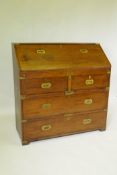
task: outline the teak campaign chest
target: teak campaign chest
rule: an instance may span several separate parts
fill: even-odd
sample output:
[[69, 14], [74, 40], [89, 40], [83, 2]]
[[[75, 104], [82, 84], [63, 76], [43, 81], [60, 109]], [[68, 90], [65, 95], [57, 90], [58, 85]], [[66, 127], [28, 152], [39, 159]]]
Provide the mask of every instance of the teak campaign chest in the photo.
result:
[[105, 130], [106, 126], [107, 110], [108, 104], [109, 86], [110, 78], [111, 66], [104, 52], [99, 44], [83, 44], [49, 43], [12, 43], [13, 52], [14, 74], [15, 96], [16, 124], [16, 126], [22, 141], [22, 144], [27, 144], [32, 141], [66, 135], [89, 131], [98, 130]]

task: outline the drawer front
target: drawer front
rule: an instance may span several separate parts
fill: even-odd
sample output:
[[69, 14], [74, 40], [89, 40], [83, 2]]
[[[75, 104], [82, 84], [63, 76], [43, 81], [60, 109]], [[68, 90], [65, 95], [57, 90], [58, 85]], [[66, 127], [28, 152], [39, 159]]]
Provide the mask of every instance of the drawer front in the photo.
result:
[[72, 79], [72, 85], [73, 89], [86, 89], [97, 88], [101, 88], [108, 87], [109, 85], [109, 76], [108, 74], [94, 75], [90, 74], [88, 75], [74, 76]]
[[107, 92], [105, 91], [82, 91], [77, 94], [74, 94], [69, 96], [61, 95], [57, 96], [53, 96], [33, 98], [23, 100], [22, 104], [23, 110], [23, 115], [24, 119], [30, 119], [53, 115], [56, 115], [64, 113], [70, 113], [77, 112], [90, 111], [94, 110], [105, 109], [107, 106]]
[[96, 113], [92, 113], [79, 115], [80, 114], [76, 114], [65, 116], [59, 116], [49, 119], [39, 120], [31, 122], [24, 123], [23, 126], [23, 139], [28, 141], [29, 140], [46, 138], [54, 136], [66, 135], [70, 133], [80, 132], [93, 130], [105, 128], [106, 122], [106, 112], [100, 112]]
[[37, 79], [39, 78], [33, 79], [29, 79], [21, 80], [21, 93], [24, 94], [32, 94], [47, 93], [54, 92], [65, 91], [67, 88], [67, 77], [58, 77], [56, 78], [45, 78]]

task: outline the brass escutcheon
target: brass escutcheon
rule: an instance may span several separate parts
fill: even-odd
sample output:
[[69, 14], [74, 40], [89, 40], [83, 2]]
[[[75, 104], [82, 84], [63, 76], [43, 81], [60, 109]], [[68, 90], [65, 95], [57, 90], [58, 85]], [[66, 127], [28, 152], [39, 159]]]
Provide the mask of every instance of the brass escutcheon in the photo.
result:
[[41, 86], [42, 89], [47, 89], [51, 88], [52, 84], [49, 82], [44, 82], [46, 83], [42, 83]]
[[50, 109], [52, 105], [53, 104], [47, 103], [43, 104], [42, 105], [42, 109], [47, 110], [45, 109]]
[[86, 125], [91, 123], [92, 121], [92, 119], [88, 118], [87, 119], [83, 119], [83, 124]]
[[93, 103], [93, 100], [91, 99], [85, 99], [84, 102], [84, 104], [89, 105]]
[[83, 54], [88, 53], [88, 49], [80, 49], [80, 52]]
[[43, 49], [39, 49], [35, 52], [37, 52], [37, 54], [45, 54], [45, 50]]
[[44, 124], [41, 128], [42, 131], [47, 131], [51, 129], [53, 127], [49, 124], [45, 125]]

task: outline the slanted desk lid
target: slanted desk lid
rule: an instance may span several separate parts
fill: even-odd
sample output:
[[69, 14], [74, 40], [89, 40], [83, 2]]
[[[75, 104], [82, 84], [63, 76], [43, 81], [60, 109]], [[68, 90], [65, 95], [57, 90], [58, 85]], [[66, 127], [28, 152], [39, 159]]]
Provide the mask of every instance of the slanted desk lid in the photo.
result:
[[104, 67], [109, 68], [110, 64], [107, 58], [99, 44], [76, 44], [54, 43], [41, 43], [37, 44], [29, 43], [31, 44], [23, 43], [19, 44], [14, 44], [15, 51], [17, 59], [19, 64], [20, 70], [24, 71], [35, 70], [50, 70], [59, 69], [78, 68], [85, 68], [98, 67], [102, 68]]

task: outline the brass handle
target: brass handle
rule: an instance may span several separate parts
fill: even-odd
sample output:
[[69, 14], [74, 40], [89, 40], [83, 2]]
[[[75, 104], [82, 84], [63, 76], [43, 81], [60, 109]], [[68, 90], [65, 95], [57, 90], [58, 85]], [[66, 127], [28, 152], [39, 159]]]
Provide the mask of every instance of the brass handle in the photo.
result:
[[85, 125], [90, 124], [92, 121], [92, 119], [88, 118], [87, 119], [83, 119], [82, 123]]
[[47, 131], [51, 129], [53, 127], [49, 124], [45, 125], [44, 124], [41, 128], [42, 131]]
[[37, 52], [37, 54], [45, 54], [45, 50], [43, 49], [39, 49], [35, 52]]
[[46, 104], [42, 104], [42, 109], [46, 110], [51, 108], [52, 104], [48, 103], [44, 103]]
[[85, 99], [84, 102], [84, 104], [89, 105], [93, 103], [93, 100], [91, 99]]
[[80, 49], [80, 52], [83, 54], [88, 53], [88, 49]]
[[47, 89], [51, 88], [52, 84], [49, 82], [45, 82], [47, 83], [42, 83], [41, 86], [42, 89]]
[[92, 79], [90, 75], [89, 76], [89, 77], [86, 81], [85, 79], [85, 84], [88, 85], [93, 85], [94, 84], [94, 80]]

